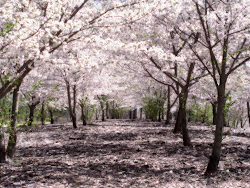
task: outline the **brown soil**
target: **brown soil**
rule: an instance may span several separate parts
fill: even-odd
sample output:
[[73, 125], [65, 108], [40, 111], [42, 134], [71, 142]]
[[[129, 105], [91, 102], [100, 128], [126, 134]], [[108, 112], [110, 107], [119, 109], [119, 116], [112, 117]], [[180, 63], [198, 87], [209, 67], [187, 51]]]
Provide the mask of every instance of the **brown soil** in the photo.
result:
[[173, 125], [169, 126], [157, 122], [121, 121], [109, 120], [105, 122], [98, 121], [93, 124], [84, 127], [80, 125], [78, 129], [74, 130], [70, 124], [60, 124], [39, 126], [35, 128], [24, 131], [23, 127], [18, 135], [18, 141], [16, 157], [12, 163], [4, 164], [0, 165], [0, 187], [99, 187], [132, 187], [136, 188], [155, 187], [224, 187], [250, 187], [250, 134], [246, 132], [241, 132], [238, 130], [231, 130], [229, 135], [227, 135], [223, 141], [223, 150], [218, 173], [209, 177], [203, 176], [210, 155], [213, 138], [212, 132], [214, 127], [196, 124], [195, 126], [190, 124], [189, 126], [193, 147], [184, 147], [182, 143], [182, 139], [181, 135], [172, 133]]

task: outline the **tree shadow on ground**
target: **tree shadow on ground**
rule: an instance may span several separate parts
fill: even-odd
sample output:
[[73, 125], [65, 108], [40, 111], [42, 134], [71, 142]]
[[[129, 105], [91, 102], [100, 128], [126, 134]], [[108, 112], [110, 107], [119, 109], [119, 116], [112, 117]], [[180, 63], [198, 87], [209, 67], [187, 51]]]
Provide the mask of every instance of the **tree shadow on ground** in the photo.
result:
[[[66, 182], [70, 187], [85, 186], [102, 186], [111, 185], [114, 187], [136, 187], [143, 184], [151, 187], [155, 187], [176, 181], [191, 184], [195, 182], [199, 182], [203, 185], [209, 185], [213, 183], [226, 182], [233, 179], [239, 181], [249, 181], [250, 169], [248, 165], [250, 156], [250, 150], [241, 148], [248, 148], [248, 145], [241, 144], [235, 146], [233, 142], [223, 145], [223, 155], [221, 160], [224, 165], [220, 170], [219, 176], [206, 178], [203, 174], [211, 151], [211, 143], [194, 141], [192, 147], [183, 147], [180, 135], [173, 135], [171, 127], [155, 127], [142, 125], [135, 129], [135, 126], [125, 127], [117, 125], [111, 129], [110, 126], [97, 125], [93, 127], [99, 131], [96, 133], [90, 126], [73, 132], [70, 125], [49, 125], [32, 130], [32, 134], [37, 132], [37, 136], [30, 137], [30, 142], [39, 142], [40, 145], [24, 147], [20, 144], [17, 149], [17, 154], [16, 163], [1, 169], [3, 172], [0, 176], [0, 185], [7, 187], [19, 187], [38, 182], [52, 185], [58, 182]], [[197, 138], [201, 138], [205, 134], [212, 137], [211, 132], [204, 130], [190, 130]], [[120, 131], [115, 134], [112, 129]], [[46, 145], [45, 139], [50, 139]], [[29, 133], [25, 133], [25, 136], [29, 137]]]

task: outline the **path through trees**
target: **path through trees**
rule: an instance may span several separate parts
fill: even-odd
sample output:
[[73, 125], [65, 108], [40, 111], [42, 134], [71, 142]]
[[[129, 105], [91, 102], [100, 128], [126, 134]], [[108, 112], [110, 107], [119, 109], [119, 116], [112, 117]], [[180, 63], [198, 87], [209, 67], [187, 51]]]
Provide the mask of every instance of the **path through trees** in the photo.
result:
[[27, 131], [19, 130], [16, 159], [12, 165], [4, 164], [1, 166], [0, 185], [7, 187], [22, 186], [33, 187], [37, 186], [72, 187], [82, 186], [95, 187], [185, 187], [191, 185], [198, 187], [214, 186], [219, 187], [245, 187], [249, 186], [250, 180], [250, 170], [249, 166], [250, 148], [248, 140], [250, 132], [242, 133], [232, 130], [231, 135], [226, 137], [223, 141], [222, 154], [221, 161], [219, 165], [219, 175], [207, 177], [203, 175], [206, 168], [206, 163], [211, 152], [211, 145], [213, 141], [212, 133], [216, 127], [205, 126], [202, 124], [189, 124], [190, 130], [193, 140], [193, 148], [183, 147], [181, 134], [176, 135], [172, 133], [173, 125], [169, 126], [165, 126], [164, 122], [155, 122], [120, 120], [108, 120], [104, 122], [97, 121], [90, 125], [85, 126], [78, 129], [72, 129], [72, 125], [68, 124], [41, 125]]

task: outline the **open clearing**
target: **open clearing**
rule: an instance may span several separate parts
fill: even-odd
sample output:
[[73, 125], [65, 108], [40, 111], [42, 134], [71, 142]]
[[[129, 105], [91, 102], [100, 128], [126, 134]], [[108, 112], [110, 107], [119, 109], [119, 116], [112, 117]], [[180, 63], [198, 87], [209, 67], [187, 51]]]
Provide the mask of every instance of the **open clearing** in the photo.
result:
[[179, 134], [176, 135], [172, 133], [173, 125], [166, 127], [163, 123], [155, 122], [149, 122], [122, 120], [109, 120], [105, 122], [97, 121], [90, 125], [84, 127], [79, 125], [78, 129], [73, 129], [71, 124], [59, 124], [39, 126], [25, 131], [21, 128], [18, 137], [18, 141], [16, 157], [13, 163], [5, 164], [1, 165], [0, 182], [0, 187], [95, 187], [135, 187], [133, 188], [155, 187], [250, 187], [250, 134], [246, 132], [242, 133], [238, 130], [231, 130], [230, 135], [225, 137], [223, 141], [223, 146], [222, 157], [219, 166], [219, 173], [213, 176], [207, 177], [203, 176], [211, 151], [211, 146], [213, 142], [213, 127], [197, 124], [195, 125], [189, 124], [190, 135], [192, 140], [193, 147], [184, 147], [182, 143], [182, 136]]

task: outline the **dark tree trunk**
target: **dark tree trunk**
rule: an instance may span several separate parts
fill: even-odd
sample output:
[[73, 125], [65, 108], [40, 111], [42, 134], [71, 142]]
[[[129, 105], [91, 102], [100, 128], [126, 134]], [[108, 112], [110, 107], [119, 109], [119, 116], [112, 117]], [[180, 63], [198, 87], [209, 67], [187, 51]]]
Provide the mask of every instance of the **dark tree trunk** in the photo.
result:
[[247, 111], [248, 117], [249, 125], [250, 127], [250, 105], [248, 101], [247, 104]]
[[191, 142], [188, 129], [187, 128], [187, 124], [186, 109], [187, 93], [185, 94], [184, 95], [182, 91], [181, 94], [184, 97], [181, 97], [179, 99], [179, 108], [176, 122], [175, 126], [174, 133], [181, 133], [182, 131], [183, 138], [183, 142], [184, 146], [190, 146], [192, 145]]
[[214, 103], [210, 103], [212, 104], [213, 116], [213, 125], [214, 125], [218, 124], [216, 123], [217, 117], [217, 102], [212, 102]]
[[74, 128], [77, 128], [77, 124], [76, 111], [76, 102], [77, 104], [76, 97], [76, 85], [74, 85], [73, 88], [73, 119], [72, 117], [73, 121]]
[[[158, 117], [158, 121], [161, 122], [161, 114], [164, 104], [164, 102], [162, 96], [162, 91], [160, 91], [160, 94], [158, 104], [160, 108], [159, 107]], [[162, 108], [162, 109], [161, 110], [161, 108]]]
[[102, 121], [105, 121], [105, 110], [103, 108], [102, 113]]
[[114, 101], [111, 101], [111, 107], [110, 111], [111, 119], [115, 119], [115, 109], [114, 111], [115, 108]]
[[164, 107], [161, 112], [161, 119], [164, 120]]
[[180, 131], [182, 131], [183, 139], [184, 146], [192, 146], [191, 141], [189, 136], [189, 132], [187, 128], [187, 124], [186, 109], [186, 104], [188, 96], [188, 89], [190, 85], [191, 76], [194, 69], [195, 64], [193, 63], [191, 63], [189, 68], [188, 75], [186, 81], [186, 85], [182, 87], [182, 89], [179, 98], [179, 109], [178, 114], [174, 131], [174, 133], [176, 133]]
[[30, 110], [28, 122], [28, 126], [31, 126], [33, 122], [34, 114], [35, 106], [33, 105], [29, 105], [29, 110]]
[[183, 114], [186, 113], [181, 111], [184, 110], [180, 108], [180, 106], [183, 104], [179, 104], [179, 107], [178, 111], [176, 119], [176, 121], [173, 133], [181, 133], [182, 129], [180, 128], [182, 128], [181, 123], [182, 123], [181, 119], [183, 118]]
[[129, 119], [130, 119], [134, 118], [132, 116], [132, 110], [130, 110], [129, 113]]
[[7, 156], [11, 159], [13, 159], [15, 153], [16, 147], [16, 139], [17, 141], [16, 128], [17, 120], [18, 108], [19, 92], [20, 84], [14, 89], [13, 94], [12, 110], [11, 117], [11, 122], [9, 132], [9, 137], [7, 149]]
[[45, 123], [45, 117], [46, 119], [45, 114], [45, 101], [42, 102], [41, 113], [41, 122], [43, 126]]
[[4, 131], [2, 130], [0, 130], [0, 163], [4, 163], [6, 160], [6, 153], [5, 148], [4, 135]]
[[202, 119], [202, 123], [205, 123], [206, 119], [207, 109], [207, 102], [205, 105], [205, 109]]
[[[30, 105], [28, 105], [28, 106], [30, 110], [28, 124], [28, 126], [31, 126], [33, 122], [34, 118], [34, 112], [36, 107], [40, 102], [41, 101], [36, 101], [38, 102], [33, 103]], [[34, 96], [33, 98], [35, 98]]]
[[75, 128], [77, 128], [77, 123], [75, 111], [75, 106], [76, 100], [75, 102], [76, 96], [76, 87], [74, 84], [73, 91], [73, 107], [72, 105], [71, 94], [70, 89], [70, 85], [68, 81], [66, 79], [65, 82], [66, 80], [66, 85], [68, 98], [69, 112], [71, 120], [73, 124], [73, 128], [77, 129]]
[[137, 109], [134, 109], [133, 112], [133, 119], [137, 119]]
[[167, 109], [166, 120], [165, 124], [168, 125], [170, 122], [171, 108], [170, 93], [170, 86], [168, 86], [167, 101]]
[[109, 119], [109, 104], [107, 100], [106, 103], [106, 119]]
[[49, 109], [50, 119], [51, 124], [54, 124], [54, 111], [51, 109]]
[[140, 108], [140, 120], [142, 120], [142, 110], [144, 109]]
[[161, 122], [161, 110], [159, 110], [158, 115], [158, 121]]
[[98, 109], [96, 109], [96, 120], [98, 120]]
[[[182, 123], [182, 128], [183, 142], [184, 146], [190, 146], [192, 145], [191, 142], [188, 129], [187, 126], [187, 120], [186, 113], [185, 113], [183, 114]], [[184, 111], [186, 112], [186, 110]]]
[[104, 107], [105, 103], [105, 95], [98, 96], [97, 94], [97, 97], [100, 103], [102, 114], [102, 121], [105, 121], [105, 105]]
[[208, 165], [205, 173], [206, 175], [209, 174], [216, 172], [218, 169], [218, 165], [220, 160], [222, 143], [223, 130], [224, 118], [225, 97], [225, 83], [226, 83], [225, 79], [221, 78], [221, 83], [218, 87], [217, 89], [218, 91], [218, 95], [217, 118], [216, 125], [215, 136], [212, 150], [212, 154], [210, 157]]
[[81, 104], [80, 107], [81, 105], [81, 114], [82, 118], [83, 126], [86, 126], [87, 125], [86, 116], [84, 112], [84, 105]]

